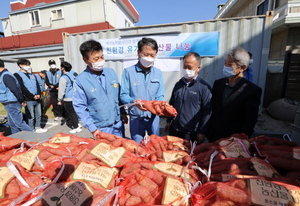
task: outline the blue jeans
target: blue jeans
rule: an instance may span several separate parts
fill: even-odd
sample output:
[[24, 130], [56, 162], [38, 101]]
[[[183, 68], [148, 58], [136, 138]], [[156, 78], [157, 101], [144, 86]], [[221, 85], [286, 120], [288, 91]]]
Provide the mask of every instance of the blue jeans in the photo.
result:
[[27, 106], [25, 107], [26, 119], [27, 117], [29, 127], [33, 130], [37, 127], [37, 128], [41, 127], [41, 103], [40, 103], [36, 101], [27, 101], [26, 104]]
[[160, 119], [158, 115], [152, 115], [151, 118], [140, 117], [136, 118], [130, 118], [130, 128], [131, 138], [138, 143], [140, 143], [144, 137], [147, 130], [147, 134], [150, 135], [154, 134], [159, 136], [159, 129], [160, 129], [159, 125]]
[[12, 134], [16, 133], [20, 131], [28, 131], [33, 132], [33, 131], [26, 123], [23, 119], [23, 115], [21, 111], [22, 106], [21, 105], [20, 103], [9, 103], [11, 104], [4, 105], [4, 107], [7, 112], [8, 119], [8, 123], [10, 127], [11, 131]]

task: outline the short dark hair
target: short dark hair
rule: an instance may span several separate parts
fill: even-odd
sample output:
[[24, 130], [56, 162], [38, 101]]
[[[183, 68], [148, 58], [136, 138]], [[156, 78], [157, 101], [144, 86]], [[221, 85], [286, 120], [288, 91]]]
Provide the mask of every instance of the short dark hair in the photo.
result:
[[19, 59], [17, 62], [18, 66], [21, 65], [31, 65], [31, 62], [27, 59]]
[[184, 55], [183, 60], [188, 57], [190, 56], [194, 56], [198, 62], [200, 66], [201, 64], [201, 57], [198, 53], [194, 52], [188, 52], [188, 53]]
[[48, 61], [48, 65], [55, 64], [56, 64], [55, 60], [51, 59]]
[[45, 70], [40, 71], [41, 73], [46, 74], [47, 71]]
[[89, 57], [90, 53], [94, 52], [103, 51], [102, 44], [101, 46], [100, 42], [93, 40], [88, 40], [81, 44], [79, 49], [82, 56], [83, 57], [87, 59], [89, 59]]
[[156, 41], [157, 40], [155, 40], [151, 38], [147, 38], [145, 37], [141, 39], [138, 43], [138, 50], [141, 51], [142, 51], [143, 46], [146, 45], [150, 46], [152, 49], [156, 50], [156, 54], [158, 51], [158, 45]]
[[60, 66], [65, 69], [65, 71], [69, 72], [70, 70], [71, 72], [72, 66], [69, 62], [64, 61], [60, 63], [62, 64]]
[[4, 67], [5, 66], [4, 61], [0, 59], [0, 67]]

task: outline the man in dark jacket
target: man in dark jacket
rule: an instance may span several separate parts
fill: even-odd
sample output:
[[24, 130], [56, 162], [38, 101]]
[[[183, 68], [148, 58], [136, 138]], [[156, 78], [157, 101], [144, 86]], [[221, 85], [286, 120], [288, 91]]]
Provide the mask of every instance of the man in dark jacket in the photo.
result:
[[32, 132], [32, 130], [26, 123], [23, 119], [23, 115], [21, 111], [22, 106], [26, 106], [23, 95], [19, 87], [19, 85], [17, 81], [13, 75], [6, 69], [4, 67], [4, 63], [1, 59], [0, 62], [0, 101], [4, 106], [5, 110], [7, 111], [8, 123], [10, 127], [11, 131], [12, 134], [16, 133], [20, 131], [28, 131]]
[[63, 107], [62, 105], [58, 105], [58, 94], [59, 80], [62, 75], [62, 74], [61, 70], [56, 67], [56, 63], [52, 58], [48, 63], [50, 68], [49, 71], [46, 72], [46, 77], [45, 82], [50, 92], [50, 97], [53, 108], [53, 110], [55, 117], [54, 121], [64, 121], [63, 116]]
[[250, 137], [253, 132], [254, 127], [257, 120], [260, 102], [260, 99], [262, 91], [260, 87], [243, 78], [243, 71], [248, 67], [250, 58], [248, 52], [241, 48], [234, 48], [228, 52], [223, 69], [224, 78], [215, 81], [213, 86], [212, 93], [213, 96], [212, 101], [212, 114], [208, 136], [210, 142], [226, 137], [228, 137], [232, 134], [237, 133], [244, 133]]
[[170, 101], [170, 105], [174, 106], [178, 113], [178, 115], [174, 118], [168, 118], [166, 126], [165, 131], [169, 130], [170, 135], [193, 141], [197, 141], [198, 144], [202, 143], [205, 139], [206, 134], [211, 113], [211, 98], [212, 98], [210, 86], [202, 79], [198, 73], [201, 67], [201, 58], [199, 54], [194, 52], [188, 52], [183, 58], [184, 61], [182, 73], [183, 77], [175, 84]]

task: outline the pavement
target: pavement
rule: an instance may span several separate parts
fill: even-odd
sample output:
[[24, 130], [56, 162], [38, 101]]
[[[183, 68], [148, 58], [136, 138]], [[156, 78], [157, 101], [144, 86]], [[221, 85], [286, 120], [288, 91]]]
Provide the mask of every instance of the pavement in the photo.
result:
[[[46, 140], [58, 133], [63, 132], [61, 133], [71, 134], [70, 131], [72, 129], [69, 122], [63, 122], [63, 123], [60, 121], [58, 122], [53, 119], [42, 119], [41, 123], [41, 127], [48, 130], [46, 133], [38, 133], [23, 131], [13, 134], [12, 135], [10, 129], [7, 124], [2, 124], [0, 127], [0, 132], [4, 132], [4, 135], [7, 136], [14, 138], [18, 138], [23, 139], [29, 141], [37, 141], [37, 142]], [[78, 133], [76, 133], [76, 135], [87, 138], [91, 138], [93, 136], [92, 135], [86, 128], [82, 127], [82, 131]]]
[[[60, 132], [68, 134], [72, 134], [70, 132], [72, 129], [69, 122], [58, 122], [53, 120], [55, 119], [42, 119], [42, 128], [49, 130], [45, 133], [36, 133], [24, 131], [22, 131], [12, 135], [10, 129], [7, 124], [1, 124], [0, 122], [0, 132], [3, 132], [5, 136], [8, 136], [14, 138], [18, 138], [23, 139], [29, 141], [33, 141], [37, 142], [46, 140], [58, 133]], [[251, 137], [255, 137], [261, 135], [265, 135], [273, 137], [283, 138], [286, 134], [290, 135], [291, 134], [286, 132], [270, 131], [255, 131], [255, 133], [253, 133]], [[80, 133], [76, 133], [76, 135], [86, 138], [92, 138], [92, 135], [86, 128], [82, 127], [82, 131]], [[161, 117], [160, 120], [160, 134], [161, 136], [168, 135], [162, 130], [164, 130], [166, 119], [165, 117]], [[125, 137], [129, 139], [130, 139], [129, 124], [125, 125]]]

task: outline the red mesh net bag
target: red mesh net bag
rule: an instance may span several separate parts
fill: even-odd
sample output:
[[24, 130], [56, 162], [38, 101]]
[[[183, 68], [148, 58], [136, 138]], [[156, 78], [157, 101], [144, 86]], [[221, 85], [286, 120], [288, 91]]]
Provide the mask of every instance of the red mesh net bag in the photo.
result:
[[126, 177], [123, 182], [120, 183], [120, 188], [119, 193], [118, 202], [120, 206], [126, 206], [159, 205], [170, 204], [175, 205], [179, 202], [179, 205], [188, 205], [189, 203], [188, 199], [180, 203], [181, 200], [188, 195], [189, 191], [185, 186], [184, 181], [180, 178], [173, 177], [158, 171], [154, 170], [140, 170]]
[[177, 111], [176, 110], [173, 106], [168, 104], [167, 102], [163, 101], [149, 100], [151, 101], [143, 100], [135, 100], [135, 104], [136, 103], [141, 105], [150, 112], [156, 115], [172, 117], [177, 115]]
[[229, 205], [245, 206], [256, 205], [262, 205], [266, 206], [279, 205], [295, 205], [299, 204], [299, 195], [300, 189], [299, 187], [287, 184], [281, 182], [269, 181], [262, 179], [234, 179], [224, 182], [209, 182], [202, 185], [196, 188], [192, 193], [191, 199], [194, 206]]

